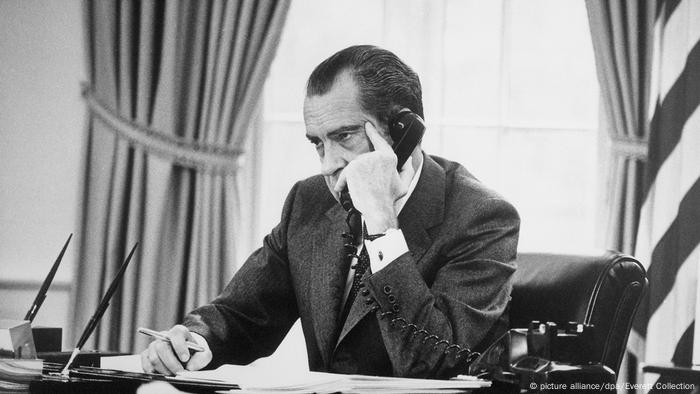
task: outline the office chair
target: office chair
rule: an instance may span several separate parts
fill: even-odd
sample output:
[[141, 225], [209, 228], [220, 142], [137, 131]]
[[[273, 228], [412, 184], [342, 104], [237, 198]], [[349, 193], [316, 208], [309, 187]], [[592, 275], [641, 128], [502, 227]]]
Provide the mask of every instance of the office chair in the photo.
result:
[[517, 260], [518, 267], [514, 277], [514, 285], [510, 310], [510, 328], [525, 328], [533, 320], [563, 324], [571, 321], [595, 325], [595, 346], [590, 350], [595, 358], [618, 373], [633, 319], [644, 291], [648, 283], [645, 270], [636, 258], [611, 251], [590, 255], [573, 255], [530, 253], [519, 254]]

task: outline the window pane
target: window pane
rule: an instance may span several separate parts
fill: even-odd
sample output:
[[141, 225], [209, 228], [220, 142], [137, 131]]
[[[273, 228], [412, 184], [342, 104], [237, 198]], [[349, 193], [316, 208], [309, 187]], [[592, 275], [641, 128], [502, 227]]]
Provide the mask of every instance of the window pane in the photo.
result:
[[292, 1], [279, 47], [266, 84], [264, 105], [266, 113], [283, 114], [292, 114], [300, 120], [305, 90], [306, 80], [315, 66], [321, 61], [340, 49], [354, 44], [380, 44], [383, 30], [383, 2], [368, 0], [346, 1], [332, 0], [305, 0]]
[[597, 84], [594, 60], [584, 1], [532, 0], [526, 2], [509, 0], [506, 17], [509, 21], [509, 41], [506, 50], [510, 59], [505, 63], [509, 89], [506, 124], [514, 125], [596, 129], [597, 125]]
[[260, 162], [260, 175], [259, 179], [260, 195], [258, 203], [260, 208], [261, 239], [279, 220], [284, 200], [295, 182], [313, 175], [320, 173], [320, 163], [314, 147], [305, 137], [305, 128], [303, 122], [264, 122], [260, 144], [263, 148], [263, 156]]
[[499, 78], [501, 59], [502, 1], [455, 0], [448, 0], [445, 14], [444, 57], [444, 102], [443, 117], [467, 119], [476, 124], [495, 124], [499, 117], [500, 95], [500, 85]]
[[595, 201], [596, 193], [597, 134], [589, 131], [526, 130], [506, 130], [501, 139], [500, 177], [506, 181], [497, 190], [505, 195], [517, 208], [521, 216], [520, 251], [574, 251], [592, 247], [595, 243], [594, 237], [596, 213]]
[[456, 161], [463, 165], [477, 178], [492, 189], [498, 189], [500, 180], [499, 163], [503, 161], [500, 157], [500, 134], [497, 128], [488, 128], [445, 126], [442, 138], [442, 151], [438, 154], [450, 160]]

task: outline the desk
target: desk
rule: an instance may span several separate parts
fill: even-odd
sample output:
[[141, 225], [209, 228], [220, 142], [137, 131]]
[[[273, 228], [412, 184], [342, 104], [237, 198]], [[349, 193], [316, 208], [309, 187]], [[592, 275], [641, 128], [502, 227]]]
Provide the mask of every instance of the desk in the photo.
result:
[[647, 365], [642, 368], [644, 373], [653, 373], [660, 374], [660, 377], [651, 389], [650, 393], [658, 392], [669, 393], [700, 393], [700, 368], [694, 367], [688, 367], [669, 365]]
[[[90, 368], [76, 368], [71, 370], [71, 381], [66, 381], [58, 377], [47, 375], [30, 383], [30, 393], [134, 393], [141, 384], [158, 381], [162, 385], [151, 385], [152, 390], [145, 393], [163, 393], [163, 379], [184, 392], [201, 393], [210, 393], [220, 390], [238, 389], [238, 383], [243, 388], [240, 393], [253, 392], [299, 392], [303, 390], [310, 392], [367, 392], [382, 391], [411, 393], [417, 392], [458, 393], [503, 393], [502, 387], [487, 388], [490, 382], [468, 377], [463, 379], [449, 380], [411, 379], [311, 372], [307, 372], [288, 378], [282, 378], [275, 370], [263, 369], [247, 366], [226, 365], [219, 369], [210, 371], [202, 371], [170, 377]], [[217, 382], [212, 375], [231, 382]]]

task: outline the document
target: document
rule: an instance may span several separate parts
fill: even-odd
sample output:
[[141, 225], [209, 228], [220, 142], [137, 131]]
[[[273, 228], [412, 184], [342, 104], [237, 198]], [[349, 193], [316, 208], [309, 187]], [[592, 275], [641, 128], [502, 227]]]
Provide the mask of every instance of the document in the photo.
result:
[[[337, 392], [358, 393], [370, 392], [375, 393], [387, 392], [396, 393], [450, 393], [491, 386], [491, 382], [471, 376], [461, 376], [448, 380], [442, 380], [351, 375], [307, 371], [307, 368], [297, 365], [284, 365], [262, 359], [252, 364], [245, 366], [227, 364], [213, 370], [193, 371], [184, 371], [166, 381], [176, 384], [179, 379], [192, 381], [229, 383], [238, 385], [241, 389], [230, 392], [235, 394], [265, 392], [276, 392], [288, 394], [305, 393], [333, 393]], [[142, 372], [139, 355], [102, 357], [102, 367], [112, 369], [136, 372]]]
[[208, 379], [238, 384], [243, 391], [255, 392], [306, 393], [310, 392], [321, 393], [346, 392], [350, 393], [363, 392], [387, 392], [398, 393], [402, 392], [411, 393], [419, 392], [426, 393], [431, 392], [442, 393], [453, 392], [484, 387], [490, 387], [491, 382], [470, 376], [463, 376], [455, 379], [445, 380], [383, 377], [360, 375], [349, 375], [307, 371], [294, 374], [279, 374], [267, 368], [258, 368], [254, 366], [224, 365], [214, 370], [204, 371], [187, 371], [177, 374], [184, 378]]

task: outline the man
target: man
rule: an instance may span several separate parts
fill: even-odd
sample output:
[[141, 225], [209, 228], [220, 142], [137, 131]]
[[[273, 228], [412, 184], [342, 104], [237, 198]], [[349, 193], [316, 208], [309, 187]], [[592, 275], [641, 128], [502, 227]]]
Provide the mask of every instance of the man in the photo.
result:
[[[418, 145], [399, 173], [387, 128], [390, 116], [406, 108], [423, 117], [420, 83], [416, 74], [391, 52], [371, 46], [353, 46], [338, 52], [319, 65], [309, 77], [304, 108], [306, 135], [320, 157], [322, 175], [298, 182], [292, 189], [284, 205], [281, 221], [264, 240], [263, 246], [248, 259], [218, 298], [188, 314], [183, 324], [171, 328], [172, 344], [156, 340], [141, 354], [144, 370], [173, 373], [185, 368], [194, 370], [223, 363], [245, 364], [273, 352], [297, 318], [301, 319], [311, 371], [440, 378], [463, 373], [476, 352], [482, 350], [507, 329], [506, 305], [508, 305], [520, 219], [512, 206], [482, 185], [461, 165], [425, 154]], [[338, 202], [340, 193], [347, 186], [356, 209], [361, 213], [365, 236], [356, 254], [368, 256], [351, 264], [346, 257], [346, 213]], [[184, 341], [196, 341], [206, 349], [190, 356]], [[368, 257], [370, 266], [362, 273]]]

